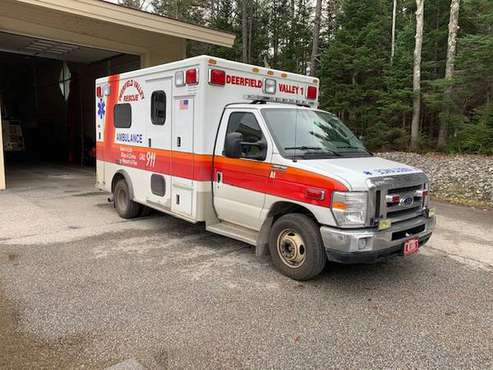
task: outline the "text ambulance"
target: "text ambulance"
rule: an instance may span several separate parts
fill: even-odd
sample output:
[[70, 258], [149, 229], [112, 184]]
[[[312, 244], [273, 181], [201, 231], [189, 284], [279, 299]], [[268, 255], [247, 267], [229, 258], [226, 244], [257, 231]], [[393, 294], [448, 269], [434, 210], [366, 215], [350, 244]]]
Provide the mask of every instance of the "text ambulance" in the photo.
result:
[[99, 79], [96, 85], [97, 186], [112, 193], [115, 207], [121, 217], [128, 218], [139, 216], [149, 207], [195, 223], [204, 222], [207, 230], [255, 245], [257, 255], [270, 254], [274, 264], [282, 273], [299, 280], [308, 279], [321, 272], [327, 259], [344, 263], [376, 261], [385, 256], [412, 254], [430, 238], [435, 221], [433, 210], [429, 208], [428, 180], [421, 170], [373, 156], [336, 116], [317, 109], [319, 81], [314, 78], [203, 56]]

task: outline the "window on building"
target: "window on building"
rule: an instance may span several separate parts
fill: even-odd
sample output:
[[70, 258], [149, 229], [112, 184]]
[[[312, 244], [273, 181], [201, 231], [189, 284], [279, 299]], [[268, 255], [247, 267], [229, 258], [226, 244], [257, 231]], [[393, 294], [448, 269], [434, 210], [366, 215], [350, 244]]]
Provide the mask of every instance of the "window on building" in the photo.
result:
[[154, 91], [151, 96], [151, 120], [152, 124], [157, 125], [164, 125], [166, 118], [166, 95], [164, 91]]
[[117, 128], [130, 128], [131, 126], [132, 118], [131, 105], [127, 103], [123, 103], [125, 104], [116, 104], [114, 107], [114, 126]]

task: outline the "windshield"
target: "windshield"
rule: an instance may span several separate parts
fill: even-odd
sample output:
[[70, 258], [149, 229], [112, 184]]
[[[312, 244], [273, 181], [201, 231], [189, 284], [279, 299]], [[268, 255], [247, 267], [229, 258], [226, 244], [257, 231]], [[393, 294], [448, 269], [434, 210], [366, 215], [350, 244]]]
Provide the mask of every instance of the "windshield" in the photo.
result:
[[262, 114], [267, 124], [279, 150], [281, 155], [286, 158], [293, 158], [311, 159], [333, 157], [358, 157], [371, 155], [364, 146], [348, 128], [335, 116], [327, 112], [304, 109], [290, 108], [263, 108]]

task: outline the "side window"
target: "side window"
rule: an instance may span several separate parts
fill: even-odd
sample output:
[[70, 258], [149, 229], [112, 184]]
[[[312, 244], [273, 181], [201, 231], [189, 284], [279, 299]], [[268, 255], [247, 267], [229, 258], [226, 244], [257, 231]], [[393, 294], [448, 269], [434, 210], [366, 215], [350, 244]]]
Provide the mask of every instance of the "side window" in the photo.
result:
[[157, 125], [164, 125], [166, 118], [166, 95], [164, 91], [154, 91], [151, 96], [151, 120], [152, 124]]
[[[241, 141], [251, 143], [256, 143], [261, 141], [265, 141], [262, 131], [254, 114], [249, 112], [233, 112], [229, 117], [227, 130], [226, 134], [235, 133], [233, 132], [241, 133], [243, 137]], [[261, 153], [261, 148], [258, 146], [243, 145], [242, 148], [242, 158], [255, 158]]]
[[117, 128], [130, 128], [131, 126], [132, 118], [131, 105], [127, 103], [123, 103], [125, 104], [116, 104], [114, 107], [114, 126]]

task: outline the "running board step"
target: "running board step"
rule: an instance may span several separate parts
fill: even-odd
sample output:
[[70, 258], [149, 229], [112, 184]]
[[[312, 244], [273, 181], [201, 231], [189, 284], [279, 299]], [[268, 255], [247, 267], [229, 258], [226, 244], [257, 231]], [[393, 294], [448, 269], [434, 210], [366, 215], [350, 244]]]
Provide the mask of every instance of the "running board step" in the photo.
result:
[[226, 222], [220, 222], [212, 225], [206, 226], [206, 230], [211, 232], [245, 242], [254, 246], [256, 246], [258, 232], [247, 228], [230, 223]]

